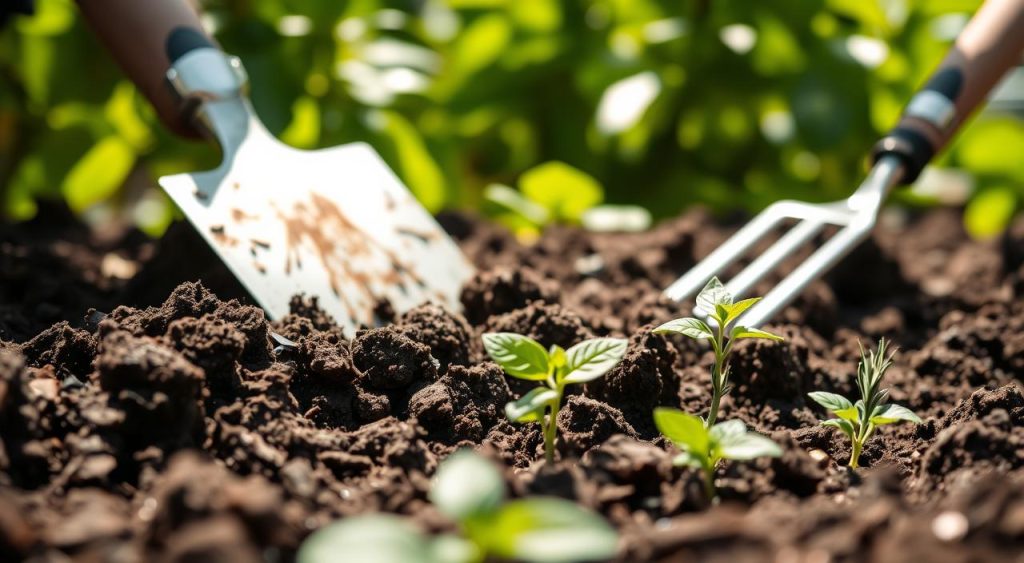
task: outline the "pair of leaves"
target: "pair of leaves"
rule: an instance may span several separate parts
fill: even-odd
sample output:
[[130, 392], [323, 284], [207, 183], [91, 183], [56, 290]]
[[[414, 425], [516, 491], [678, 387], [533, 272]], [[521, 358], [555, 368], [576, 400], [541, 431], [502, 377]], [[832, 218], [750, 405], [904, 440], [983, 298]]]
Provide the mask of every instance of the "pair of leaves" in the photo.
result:
[[734, 297], [721, 282], [717, 276], [713, 276], [706, 284], [696, 298], [696, 308], [711, 317], [722, 326], [727, 326], [738, 318], [751, 307], [762, 299], [759, 297], [749, 298], [734, 303]]
[[744, 424], [737, 420], [726, 421], [716, 424], [709, 429], [705, 427], [704, 421], [698, 417], [673, 408], [658, 407], [654, 412], [654, 419], [659, 431], [684, 452], [675, 459], [677, 463], [699, 466], [711, 471], [718, 460], [725, 459], [743, 461], [761, 457], [779, 457], [782, 452], [780, 447], [770, 439], [754, 432], [749, 432]]
[[[761, 299], [760, 297], [750, 298], [734, 303], [732, 296], [717, 277], [712, 277], [696, 298], [696, 309], [705, 313], [722, 327], [727, 327]], [[715, 339], [715, 332], [708, 324], [699, 318], [687, 317], [670, 321], [654, 329], [653, 333], [678, 333], [694, 339]], [[756, 328], [740, 326], [736, 326], [729, 331], [729, 339], [757, 338], [783, 341], [782, 337]]]
[[541, 497], [504, 502], [506, 490], [502, 475], [493, 464], [471, 450], [463, 449], [454, 454], [439, 466], [429, 498], [441, 512], [456, 522], [471, 523], [464, 528], [471, 543], [484, 553], [502, 558], [529, 561], [580, 561], [610, 558], [616, 551], [617, 535], [601, 517], [567, 500]]
[[556, 368], [560, 368], [561, 381], [568, 383], [585, 383], [602, 376], [619, 362], [625, 353], [627, 345], [627, 340], [612, 338], [597, 338], [584, 341], [565, 350], [557, 346], [552, 346], [548, 352], [536, 341], [531, 338], [514, 333], [503, 332], [501, 333], [488, 333], [483, 336], [484, 347], [490, 357], [510, 375], [520, 379], [540, 381], [546, 380]]
[[564, 499], [539, 497], [505, 502], [505, 483], [499, 470], [488, 461], [470, 450], [462, 450], [449, 457], [439, 467], [429, 498], [442, 513], [464, 526], [465, 538], [448, 535], [431, 537], [424, 534], [407, 520], [393, 515], [370, 515], [344, 519], [315, 532], [300, 548], [297, 559], [299, 563], [332, 563], [338, 561], [357, 563], [466, 563], [493, 558], [549, 563], [600, 560], [610, 559], [616, 552], [618, 540], [616, 532], [597, 514]]
[[[824, 420], [823, 424], [838, 428], [851, 437], [856, 433], [854, 424], [863, 423], [860, 419], [860, 408], [864, 403], [859, 400], [856, 405], [841, 395], [825, 392], [813, 392], [808, 394], [811, 399], [835, 414], [839, 419]], [[905, 421], [921, 424], [922, 420], [914, 413], [905, 407], [895, 404], [882, 404], [875, 407], [868, 422], [876, 426]]]
[[[677, 333], [697, 340], [714, 338], [714, 332], [705, 322], [696, 318], [688, 317], [673, 320], [663, 324], [652, 331], [657, 334]], [[779, 341], [785, 340], [782, 337], [756, 328], [740, 326], [735, 326], [730, 333], [730, 339], [758, 338]]]

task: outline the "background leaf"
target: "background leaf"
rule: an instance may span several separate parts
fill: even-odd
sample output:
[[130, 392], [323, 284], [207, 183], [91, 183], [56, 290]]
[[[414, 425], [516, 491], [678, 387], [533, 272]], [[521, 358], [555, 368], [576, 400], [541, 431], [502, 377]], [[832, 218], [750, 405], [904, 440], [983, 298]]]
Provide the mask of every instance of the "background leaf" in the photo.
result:
[[572, 502], [561, 499], [540, 497], [518, 500], [507, 503], [492, 522], [488, 537], [490, 552], [499, 557], [525, 561], [558, 563], [563, 562], [607, 560], [616, 553], [618, 538], [616, 532], [598, 515]]
[[655, 423], [660, 432], [679, 447], [687, 450], [692, 455], [698, 457], [706, 457], [710, 447], [710, 438], [703, 421], [698, 417], [673, 408], [657, 407], [653, 414]]
[[578, 222], [585, 211], [601, 203], [603, 199], [603, 188], [592, 176], [562, 162], [547, 162], [524, 172], [519, 181], [520, 190], [529, 199], [545, 207], [552, 216], [564, 221]]
[[442, 563], [433, 559], [429, 540], [406, 520], [397, 516], [380, 514], [347, 518], [321, 528], [303, 543], [297, 555], [297, 563], [332, 563], [338, 561], [350, 561], [354, 563]]
[[469, 449], [463, 449], [456, 452], [443, 461], [440, 465], [429, 493], [430, 500], [441, 512], [456, 521], [491, 513], [497, 509], [505, 498], [505, 483], [500, 471], [488, 460]]

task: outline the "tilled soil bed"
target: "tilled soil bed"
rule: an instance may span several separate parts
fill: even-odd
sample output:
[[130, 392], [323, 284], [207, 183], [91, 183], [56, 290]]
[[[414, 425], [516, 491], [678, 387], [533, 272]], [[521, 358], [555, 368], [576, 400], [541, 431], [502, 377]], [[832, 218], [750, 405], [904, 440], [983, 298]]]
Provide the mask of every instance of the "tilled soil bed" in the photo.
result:
[[[558, 495], [600, 512], [621, 532], [620, 560], [809, 563], [883, 561], [1024, 561], [1024, 221], [1018, 221], [1003, 239], [986, 244], [967, 239], [954, 212], [934, 211], [915, 218], [889, 213], [876, 235], [767, 328], [786, 337], [782, 344], [751, 340], [738, 345], [733, 358], [735, 389], [724, 401], [720, 419], [738, 418], [783, 445], [783, 457], [722, 465], [717, 474], [721, 503], [710, 503], [694, 470], [672, 466], [672, 449], [655, 430], [650, 411], [661, 404], [703, 414], [708, 405], [710, 352], [693, 341], [650, 335], [652, 326], [690, 311], [661, 297], [660, 290], [716, 246], [731, 230], [694, 211], [642, 234], [610, 235], [553, 227], [529, 247], [488, 223], [454, 214], [441, 219], [481, 271], [465, 288], [461, 315], [427, 304], [347, 340], [314, 300], [296, 297], [289, 317], [270, 323], [230, 280], [187, 227], [177, 226], [155, 246], [136, 234], [98, 237], [52, 209], [31, 224], [0, 227], [0, 561], [290, 561], [306, 535], [336, 518], [377, 511], [406, 514], [429, 532], [454, 528], [426, 500], [437, 463], [459, 447], [472, 446], [502, 465], [512, 495]], [[507, 376], [483, 354], [479, 335], [487, 331], [515, 331], [564, 348], [591, 336], [620, 335], [631, 341], [624, 361], [607, 376], [569, 393], [559, 421], [558, 463], [544, 467], [539, 428], [507, 422], [502, 407], [529, 387]], [[805, 393], [821, 389], [852, 396], [859, 341], [871, 346], [884, 335], [900, 348], [887, 380], [894, 400], [920, 413], [925, 424], [884, 426], [862, 454], [863, 470], [846, 469], [850, 446], [844, 436], [816, 425], [825, 414]], [[299, 344], [281, 346], [275, 332]]]

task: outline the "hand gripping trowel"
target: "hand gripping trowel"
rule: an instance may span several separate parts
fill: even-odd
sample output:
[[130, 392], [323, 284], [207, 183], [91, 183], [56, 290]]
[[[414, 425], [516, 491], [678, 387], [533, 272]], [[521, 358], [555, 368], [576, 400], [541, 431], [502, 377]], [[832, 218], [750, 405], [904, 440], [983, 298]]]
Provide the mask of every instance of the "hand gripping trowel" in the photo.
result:
[[202, 30], [196, 12], [183, 0], [79, 0], [83, 13], [129, 76], [153, 104], [164, 123], [178, 134], [195, 136], [197, 130], [216, 140], [224, 156], [215, 170], [162, 177], [158, 181], [208, 243], [272, 319], [288, 314], [291, 296], [300, 293], [318, 297], [320, 304], [351, 336], [357, 326], [378, 324], [373, 311], [381, 299], [388, 299], [398, 313], [429, 300], [459, 310], [459, 291], [473, 269], [457, 247], [372, 148], [362, 142], [316, 151], [297, 150], [278, 141], [259, 121], [246, 95], [247, 77], [240, 60], [222, 52]]

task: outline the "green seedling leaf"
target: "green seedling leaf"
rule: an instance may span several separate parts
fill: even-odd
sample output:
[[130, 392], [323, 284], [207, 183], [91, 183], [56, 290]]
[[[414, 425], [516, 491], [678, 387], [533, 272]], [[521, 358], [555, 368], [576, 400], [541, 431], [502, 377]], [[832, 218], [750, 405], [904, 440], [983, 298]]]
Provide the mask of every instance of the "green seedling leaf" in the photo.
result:
[[854, 404], [844, 397], [835, 393], [823, 392], [812, 392], [807, 395], [817, 403], [823, 407], [833, 412], [848, 409], [854, 408]]
[[545, 380], [550, 372], [548, 354], [542, 346], [533, 339], [514, 333], [503, 332], [501, 333], [488, 333], [483, 335], [484, 347], [490, 357], [504, 369], [511, 376], [522, 379], [540, 381]]
[[733, 301], [733, 297], [726, 289], [717, 277], [712, 277], [701, 291], [696, 298], [696, 303], [697, 307], [709, 313], [715, 312], [718, 305], [731, 305]]
[[[462, 538], [451, 535], [443, 534], [433, 538], [429, 547], [431, 561], [438, 563], [475, 563], [483, 560], [484, 556], [475, 544]], [[366, 563], [376, 563], [374, 560]], [[354, 560], [349, 563], [359, 563]]]
[[889, 404], [885, 405], [879, 405], [874, 411], [874, 413], [870, 420], [872, 424], [879, 425], [889, 424], [904, 421], [920, 424], [923, 422], [921, 418], [905, 407], [895, 404]]
[[675, 466], [686, 466], [696, 468], [703, 468], [702, 460], [688, 452], [684, 451], [675, 456], [672, 461]]
[[710, 430], [710, 434], [713, 440], [723, 443], [734, 437], [744, 435], [747, 431], [745, 424], [739, 420], [730, 420], [714, 425]]
[[752, 338], [761, 339], [765, 339], [779, 342], [784, 341], [783, 337], [758, 329], [749, 327], [737, 326], [732, 330], [731, 338], [736, 339], [748, 339]]
[[434, 483], [429, 493], [430, 500], [442, 513], [456, 521], [459, 521], [492, 513], [498, 509], [505, 497], [505, 485], [501, 474], [493, 464], [470, 449], [463, 449], [453, 454], [442, 463], [437, 472]]
[[488, 552], [500, 558], [545, 563], [607, 560], [616, 554], [618, 538], [616, 532], [599, 516], [570, 501], [554, 498], [529, 498], [510, 502], [503, 507], [492, 521], [487, 538]]
[[713, 333], [709, 326], [701, 319], [687, 317], [689, 318], [681, 318], [670, 321], [659, 326], [652, 331], [657, 334], [664, 334], [677, 333], [695, 339], [705, 339], [713, 337]]
[[833, 412], [840, 418], [854, 422], [859, 420], [858, 410], [856, 406], [843, 396], [837, 394], [826, 392], [812, 392], [807, 395], [820, 405]]
[[543, 420], [544, 410], [552, 401], [558, 398], [558, 393], [555, 391], [546, 387], [539, 387], [532, 390], [517, 400], [506, 404], [505, 411], [508, 418], [515, 422], [537, 422]]
[[608, 338], [595, 338], [574, 345], [565, 352], [566, 357], [564, 383], [585, 383], [601, 377], [619, 363], [626, 352], [628, 341], [624, 339]]
[[549, 364], [555, 369], [565, 367], [567, 363], [567, 357], [565, 349], [564, 349], [556, 344], [550, 347], [548, 352], [549, 356]]
[[297, 563], [331, 563], [339, 561], [389, 563], [440, 563], [434, 559], [430, 541], [406, 520], [394, 515], [379, 514], [344, 519], [326, 526], [315, 533], [303, 543], [297, 555]]
[[698, 417], [673, 408], [659, 407], [654, 410], [654, 417], [655, 423], [660, 432], [668, 438], [681, 449], [688, 450], [693, 454], [704, 455], [709, 451], [710, 437], [703, 421]]
[[762, 299], [761, 297], [754, 297], [737, 302], [730, 305], [721, 305], [725, 312], [724, 319], [727, 323], [740, 317], [744, 312]]
[[727, 434], [718, 444], [720, 457], [727, 459], [742, 461], [754, 459], [760, 457], [778, 457], [782, 455], [782, 450], [774, 441], [757, 433], [749, 432], [744, 429], [742, 433]]
[[830, 419], [820, 422], [824, 426], [838, 428], [845, 434], [852, 439], [854, 439], [855, 433], [855, 429], [853, 423], [848, 420], [840, 419]]

